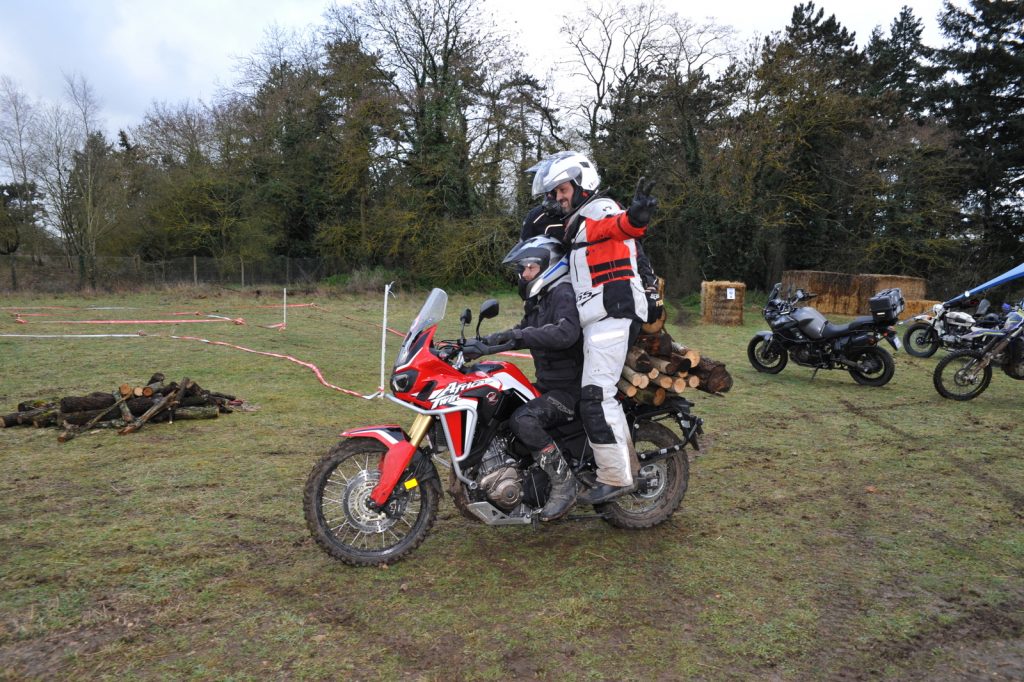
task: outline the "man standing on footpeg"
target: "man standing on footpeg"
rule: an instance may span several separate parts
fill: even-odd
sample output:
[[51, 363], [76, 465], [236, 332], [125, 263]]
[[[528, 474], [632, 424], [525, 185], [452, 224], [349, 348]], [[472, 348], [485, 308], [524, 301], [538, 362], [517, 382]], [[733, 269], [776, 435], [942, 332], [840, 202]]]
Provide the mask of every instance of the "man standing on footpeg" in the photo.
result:
[[649, 194], [655, 183], [640, 179], [632, 203], [625, 211], [614, 201], [596, 194], [601, 180], [592, 162], [577, 152], [560, 152], [534, 166], [533, 193], [545, 195], [547, 205], [565, 216], [565, 238], [570, 250], [570, 272], [584, 338], [584, 362], [581, 394], [580, 413], [597, 464], [597, 485], [578, 496], [578, 503], [600, 504], [631, 492], [635, 486], [630, 464], [631, 437], [621, 404], [616, 397], [618, 380], [631, 342], [647, 317], [647, 299], [639, 273], [637, 239], [643, 236], [658, 201]]

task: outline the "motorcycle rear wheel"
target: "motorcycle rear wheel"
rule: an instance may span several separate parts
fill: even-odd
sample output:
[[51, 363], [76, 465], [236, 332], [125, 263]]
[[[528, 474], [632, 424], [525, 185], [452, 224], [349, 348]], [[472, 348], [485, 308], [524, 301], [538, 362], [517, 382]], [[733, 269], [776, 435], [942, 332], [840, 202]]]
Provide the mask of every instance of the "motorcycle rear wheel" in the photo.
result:
[[776, 375], [784, 369], [788, 361], [788, 355], [786, 350], [773, 341], [769, 341], [760, 336], [754, 336], [748, 344], [747, 350], [748, 360], [757, 371]]
[[909, 326], [903, 337], [903, 342], [906, 352], [912, 356], [920, 358], [928, 358], [935, 354], [940, 346], [940, 341], [936, 332], [929, 323], [919, 322]]
[[437, 476], [411, 484], [408, 473], [401, 478], [388, 504], [394, 506], [389, 514], [373, 511], [365, 505], [380, 476], [378, 466], [386, 451], [384, 444], [365, 438], [356, 438], [341, 442], [333, 448], [314, 466], [305, 484], [303, 502], [306, 523], [313, 538], [320, 547], [332, 557], [352, 566], [375, 566], [394, 563], [420, 545], [435, 522], [441, 491]]
[[852, 362], [868, 366], [864, 369], [848, 368], [848, 372], [858, 384], [870, 386], [882, 386], [889, 382], [893, 377], [895, 370], [893, 358], [885, 349], [875, 346], [852, 351], [847, 355], [847, 359]]
[[[688, 487], [689, 463], [687, 452], [681, 449], [668, 457], [649, 463], [642, 462], [637, 482], [643, 484], [642, 489], [604, 504], [595, 505], [595, 509], [611, 525], [626, 529], [640, 529], [652, 527], [665, 521], [675, 512], [681, 503]], [[672, 447], [682, 442], [681, 437], [663, 425], [644, 421], [638, 428], [634, 442], [637, 453]]]
[[985, 391], [992, 378], [992, 368], [990, 363], [980, 370], [975, 367], [984, 354], [980, 351], [974, 350], [961, 350], [949, 354], [936, 365], [933, 375], [933, 383], [938, 393], [945, 398], [960, 401], [965, 401], [973, 399]]

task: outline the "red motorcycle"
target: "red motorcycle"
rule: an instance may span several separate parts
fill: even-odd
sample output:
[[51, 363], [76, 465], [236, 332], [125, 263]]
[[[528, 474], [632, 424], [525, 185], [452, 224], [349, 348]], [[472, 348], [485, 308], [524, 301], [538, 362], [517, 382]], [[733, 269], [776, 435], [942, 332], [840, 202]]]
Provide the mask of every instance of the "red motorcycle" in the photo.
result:
[[[509, 429], [508, 421], [515, 409], [539, 394], [515, 364], [490, 359], [467, 365], [464, 355], [465, 327], [473, 317], [468, 309], [463, 313], [461, 339], [435, 341], [434, 337], [447, 305], [447, 293], [434, 288], [414, 320], [401, 346], [391, 377], [389, 399], [417, 413], [408, 431], [397, 425], [379, 425], [346, 430], [343, 439], [313, 467], [304, 489], [304, 515], [313, 538], [330, 556], [357, 567], [395, 563], [422, 543], [436, 520], [442, 484], [434, 461], [448, 468], [448, 490], [460, 512], [469, 519], [493, 526], [535, 524], [551, 489], [547, 476]], [[689, 466], [686, 444], [697, 449], [702, 420], [690, 414], [691, 402], [677, 396], [656, 407], [623, 399], [639, 463], [635, 492], [594, 507], [596, 516], [619, 528], [634, 529], [652, 527], [668, 519], [680, 505], [688, 486]], [[582, 485], [596, 486], [594, 458], [579, 419], [551, 432]], [[480, 321], [497, 316], [499, 305], [493, 298], [482, 303], [476, 333], [478, 350]], [[510, 350], [511, 344], [485, 348], [487, 354]], [[676, 423], [679, 433], [660, 422]]]

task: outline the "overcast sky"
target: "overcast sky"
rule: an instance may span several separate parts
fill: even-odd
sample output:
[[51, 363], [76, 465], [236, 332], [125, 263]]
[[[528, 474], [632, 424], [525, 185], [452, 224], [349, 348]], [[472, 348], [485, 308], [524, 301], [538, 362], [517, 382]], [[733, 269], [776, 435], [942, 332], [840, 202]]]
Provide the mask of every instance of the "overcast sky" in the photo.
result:
[[[238, 58], [252, 54], [272, 24], [285, 29], [299, 29], [318, 24], [330, 0], [23, 0], [0, 0], [0, 74], [12, 77], [31, 98], [54, 100], [62, 97], [64, 73], [80, 73], [90, 82], [101, 102], [109, 131], [139, 123], [154, 101], [173, 103], [189, 100], [211, 101], [219, 87], [232, 83]], [[523, 42], [521, 47], [527, 54], [527, 67], [543, 78], [548, 54], [557, 54], [562, 10], [583, 6], [546, 0], [489, 0], [498, 17], [506, 17], [511, 34]], [[733, 26], [743, 38], [783, 29], [790, 19], [795, 0], [719, 0], [715, 3], [675, 0], [664, 0], [664, 6], [696, 21], [711, 15], [719, 23]], [[903, 5], [909, 5], [925, 26], [924, 41], [932, 46], [942, 43], [936, 20], [943, 0], [821, 0], [815, 3], [855, 33], [859, 44], [863, 46], [875, 25], [886, 31]]]

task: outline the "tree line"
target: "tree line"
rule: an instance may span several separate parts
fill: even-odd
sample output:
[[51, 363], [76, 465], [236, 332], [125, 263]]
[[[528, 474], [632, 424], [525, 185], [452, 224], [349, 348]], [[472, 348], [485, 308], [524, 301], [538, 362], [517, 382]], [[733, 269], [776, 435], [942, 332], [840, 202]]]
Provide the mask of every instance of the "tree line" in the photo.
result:
[[[789, 25], [743, 46], [728, 27], [693, 21], [655, 1], [592, 5], [564, 18], [561, 35], [572, 56], [545, 74], [528, 74], [513, 41], [475, 0], [363, 0], [351, 7], [328, 6], [322, 25], [302, 33], [268, 32], [260, 49], [246, 59], [236, 82], [210, 102], [154, 103], [141, 122], [108, 139], [102, 128], [100, 99], [84, 75], [66, 75], [66, 100], [48, 105], [31, 100], [11, 74], [0, 75], [0, 158], [7, 180], [0, 188], [0, 253], [59, 251], [78, 273], [79, 286], [97, 286], [97, 257], [133, 255], [149, 261], [193, 255], [256, 261], [272, 256], [323, 257], [337, 273], [376, 267], [400, 272], [412, 282], [485, 287], [500, 278], [496, 265], [517, 237], [521, 217], [533, 203], [525, 169], [551, 152], [570, 147], [592, 155], [610, 195], [626, 203], [639, 176], [656, 177], [660, 208], [646, 248], [675, 293], [693, 291], [703, 279], [732, 279], [763, 290], [787, 268], [887, 273], [926, 277], [938, 297], [1024, 261], [1024, 11], [1018, 1], [946, 2], [939, 20], [945, 43], [937, 48], [922, 43], [922, 23], [907, 6], [860, 48], [853, 34], [812, 1], [795, 5]], [[17, 287], [17, 271], [11, 258], [11, 285]]]

